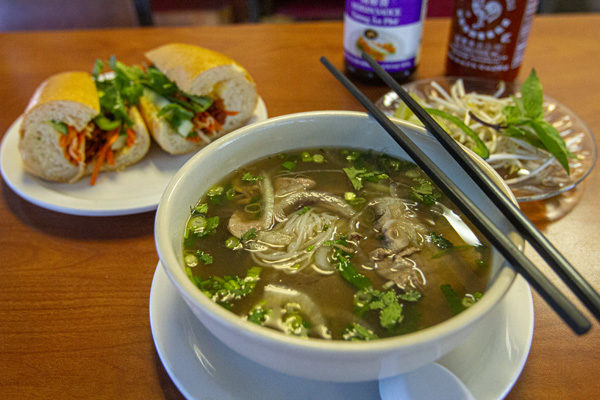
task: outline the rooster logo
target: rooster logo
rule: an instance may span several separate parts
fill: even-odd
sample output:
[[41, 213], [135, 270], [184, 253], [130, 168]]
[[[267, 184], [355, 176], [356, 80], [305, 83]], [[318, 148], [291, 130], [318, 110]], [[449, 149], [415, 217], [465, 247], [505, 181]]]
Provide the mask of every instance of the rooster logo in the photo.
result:
[[492, 22], [499, 18], [501, 16], [503, 8], [501, 4], [497, 1], [473, 0], [471, 6], [473, 13], [477, 19], [476, 23], [471, 27], [474, 29], [479, 29]]

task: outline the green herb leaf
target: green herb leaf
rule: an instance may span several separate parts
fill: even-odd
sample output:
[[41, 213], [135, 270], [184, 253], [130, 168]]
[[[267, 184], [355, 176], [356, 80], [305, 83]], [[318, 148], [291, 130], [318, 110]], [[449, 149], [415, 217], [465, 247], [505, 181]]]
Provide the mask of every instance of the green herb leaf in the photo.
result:
[[416, 302], [422, 298], [422, 293], [418, 291], [413, 289], [410, 289], [399, 295], [398, 298], [405, 301], [412, 302]]
[[193, 216], [202, 215], [206, 215], [206, 214], [208, 211], [208, 204], [204, 203], [202, 203], [197, 205], [191, 209], [191, 215]]
[[368, 171], [365, 169], [358, 169], [354, 167], [342, 168], [350, 180], [355, 190], [359, 191], [363, 186], [364, 181], [378, 182], [389, 178], [387, 174], [376, 171]]
[[537, 76], [535, 69], [532, 69], [528, 77], [521, 87], [522, 106], [525, 112], [525, 116], [531, 119], [538, 119], [543, 118], [544, 114], [543, 103], [543, 92], [541, 83]]
[[452, 242], [442, 236], [442, 234], [438, 234], [434, 232], [432, 232], [432, 233], [428, 235], [429, 240], [440, 249], [449, 249], [453, 247], [454, 246]]
[[378, 339], [378, 336], [371, 330], [365, 327], [360, 324], [355, 322], [351, 324], [346, 327], [342, 334], [343, 340], [350, 341], [367, 341], [371, 340]]
[[352, 264], [351, 264], [348, 256], [344, 254], [340, 249], [334, 248], [334, 257], [336, 261], [336, 268], [342, 277], [347, 281], [357, 288], [362, 289], [371, 286], [371, 282], [369, 278], [364, 275], [360, 274]]
[[546, 150], [552, 154], [556, 158], [566, 171], [570, 175], [570, 169], [568, 161], [569, 153], [567, 149], [566, 144], [557, 129], [547, 122], [542, 120], [543, 121], [529, 121], [528, 124], [537, 134], [540, 140], [543, 144]]
[[196, 256], [201, 263], [205, 265], [208, 265], [213, 263], [213, 260], [212, 256], [208, 253], [201, 250], [197, 250], [196, 252]]
[[296, 163], [293, 161], [289, 161], [289, 160], [282, 163], [282, 167], [290, 171], [295, 169], [296, 167]]
[[263, 177], [261, 176], [255, 176], [248, 172], [247, 172], [242, 175], [241, 180], [248, 183], [254, 183], [258, 181], [263, 180]]
[[[233, 302], [249, 295], [254, 289], [260, 278], [261, 267], [253, 267], [248, 270], [245, 278], [241, 278], [237, 276], [228, 276], [220, 277], [214, 276], [204, 280], [201, 279], [192, 274], [191, 279], [194, 283], [204, 294], [215, 302], [229, 309], [233, 306]], [[186, 270], [190, 277], [191, 271]]]
[[453, 314], [456, 315], [465, 310], [465, 308], [462, 303], [462, 299], [460, 297], [452, 287], [448, 284], [442, 284], [440, 288], [450, 307]]
[[398, 326], [403, 321], [403, 307], [398, 301], [398, 297], [393, 289], [384, 292], [376, 290], [369, 286], [358, 291], [354, 296], [354, 303], [355, 311], [360, 315], [368, 311], [379, 310], [379, 317], [381, 326], [388, 329]]
[[255, 228], [252, 228], [250, 229], [244, 233], [240, 239], [242, 240], [240, 241], [245, 241], [253, 239], [255, 239], [257, 235], [257, 232]]
[[248, 313], [247, 320], [261, 326], [265, 324], [271, 314], [271, 310], [265, 307], [266, 303], [265, 301], [261, 301], [252, 308]]
[[411, 194], [414, 199], [427, 205], [434, 205], [436, 201], [441, 198], [441, 193], [434, 189], [433, 183], [429, 180], [425, 178], [413, 178], [414, 185], [410, 187]]
[[472, 150], [481, 157], [485, 159], [489, 158], [489, 150], [483, 141], [479, 138], [478, 134], [469, 127], [461, 120], [455, 116], [438, 109], [432, 108], [424, 108], [429, 114], [440, 117], [453, 123], [467, 134], [471, 139], [474, 143]]

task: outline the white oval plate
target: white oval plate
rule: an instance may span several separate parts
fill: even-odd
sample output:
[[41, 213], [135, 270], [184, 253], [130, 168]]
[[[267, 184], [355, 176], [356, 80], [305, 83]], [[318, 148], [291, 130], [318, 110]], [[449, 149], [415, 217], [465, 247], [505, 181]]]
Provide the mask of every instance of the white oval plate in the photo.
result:
[[[179, 390], [187, 399], [318, 399], [339, 400], [366, 399], [379, 399], [379, 382], [338, 383], [314, 381], [285, 375], [257, 364], [241, 356], [223, 344], [204, 327], [189, 309], [175, 289], [159, 262], [152, 283], [149, 303], [150, 321], [153, 338], [158, 354], [167, 372]], [[524, 279], [520, 275], [501, 302], [485, 317], [485, 321], [456, 349], [438, 361], [457, 376], [467, 387], [476, 399], [482, 400], [503, 398], [512, 388], [523, 368], [529, 352], [533, 335], [533, 303], [529, 287]]]
[[[32, 203], [44, 208], [68, 214], [88, 216], [111, 216], [132, 214], [155, 210], [165, 187], [174, 174], [195, 152], [177, 156], [166, 153], [153, 141], [148, 153], [140, 162], [129, 167], [124, 171], [101, 173], [95, 186], [89, 186], [89, 179], [83, 179], [73, 184], [50, 182], [35, 177], [25, 172], [18, 149], [19, 133], [22, 117], [18, 117], [5, 134], [0, 149], [0, 171], [4, 180], [19, 196]], [[267, 119], [267, 111], [264, 101], [259, 97], [257, 105], [251, 118], [247, 124], [251, 124]]]

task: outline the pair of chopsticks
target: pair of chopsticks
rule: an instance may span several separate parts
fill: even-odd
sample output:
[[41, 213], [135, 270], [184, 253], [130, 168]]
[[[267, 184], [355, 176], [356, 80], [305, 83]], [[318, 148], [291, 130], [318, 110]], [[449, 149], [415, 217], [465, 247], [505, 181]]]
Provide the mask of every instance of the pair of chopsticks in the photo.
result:
[[[325, 66], [350, 92], [405, 151], [413, 160], [460, 209], [505, 258], [528, 282], [563, 320], [579, 335], [588, 331], [591, 327], [590, 321], [559, 290], [465, 194], [409, 137], [380, 110], [347, 78], [329, 62], [327, 58], [321, 56], [321, 61]], [[517, 232], [534, 247], [540, 255], [582, 302], [595, 317], [600, 320], [600, 296], [590, 285], [545, 237], [440, 126], [374, 59], [364, 52], [362, 56], [385, 83], [392, 88], [424, 125], [467, 173], [511, 223]]]

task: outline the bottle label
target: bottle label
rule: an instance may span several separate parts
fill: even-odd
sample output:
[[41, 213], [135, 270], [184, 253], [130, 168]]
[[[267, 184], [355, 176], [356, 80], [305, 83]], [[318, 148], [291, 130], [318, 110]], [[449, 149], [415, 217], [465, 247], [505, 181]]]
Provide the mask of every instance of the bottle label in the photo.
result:
[[507, 72], [520, 66], [527, 40], [532, 19], [537, 7], [537, 0], [516, 1], [512, 0], [462, 0], [457, 2], [455, 12], [453, 24], [453, 33], [450, 40], [448, 54], [448, 59], [465, 68], [493, 73]]
[[361, 55], [363, 51], [373, 57], [387, 72], [394, 73], [409, 69], [417, 65], [422, 35], [424, 14], [426, 7], [427, 0], [346, 0], [344, 19], [344, 54], [346, 62], [362, 70], [372, 71], [367, 62], [362, 59]]

